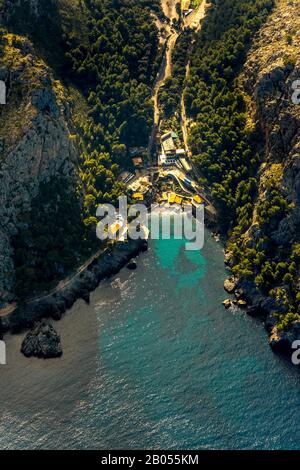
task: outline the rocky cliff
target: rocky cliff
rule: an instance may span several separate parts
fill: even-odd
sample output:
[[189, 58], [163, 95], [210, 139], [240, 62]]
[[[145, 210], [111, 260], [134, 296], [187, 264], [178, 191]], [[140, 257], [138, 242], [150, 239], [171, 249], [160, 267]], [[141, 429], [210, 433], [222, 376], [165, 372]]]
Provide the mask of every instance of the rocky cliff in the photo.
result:
[[[245, 90], [253, 122], [261, 131], [262, 161], [258, 176], [258, 197], [254, 207], [251, 228], [243, 235], [242, 254], [249, 264], [260, 266], [254, 281], [244, 276], [240, 277], [240, 288], [244, 289], [244, 294], [252, 305], [252, 313], [267, 315], [267, 325], [271, 334], [271, 346], [275, 349], [289, 350], [293, 340], [299, 337], [299, 253], [300, 231], [300, 93], [295, 89], [300, 86], [296, 81], [300, 79], [300, 39], [298, 33], [300, 29], [299, 0], [278, 0], [273, 12], [255, 40], [247, 59], [241, 79]], [[231, 265], [235, 264], [237, 260], [232, 256]]]
[[38, 197], [41, 185], [59, 178], [67, 191], [74, 192], [76, 188], [78, 153], [72, 140], [71, 117], [64, 89], [61, 83], [55, 79], [50, 69], [36, 53], [32, 44], [27, 38], [1, 30], [0, 79], [6, 83], [7, 91], [7, 104], [0, 107], [0, 221], [0, 305], [14, 299], [15, 292], [14, 252], [11, 239], [17, 235], [22, 237], [22, 232], [29, 227], [25, 216], [32, 211], [32, 201]]
[[100, 247], [95, 235], [97, 220], [95, 214], [98, 204], [104, 202], [117, 202], [119, 195], [124, 192], [124, 186], [118, 179], [122, 169], [130, 165], [129, 147], [147, 142], [152, 113], [150, 101], [151, 83], [156, 73], [155, 59], [158, 48], [155, 25], [150, 21], [148, 8], [159, 2], [144, 0], [136, 5], [132, 0], [98, 2], [84, 2], [80, 0], [0, 0], [0, 79], [7, 87], [7, 103], [0, 108], [0, 308], [13, 301], [27, 302], [53, 289], [57, 282], [69, 276]]

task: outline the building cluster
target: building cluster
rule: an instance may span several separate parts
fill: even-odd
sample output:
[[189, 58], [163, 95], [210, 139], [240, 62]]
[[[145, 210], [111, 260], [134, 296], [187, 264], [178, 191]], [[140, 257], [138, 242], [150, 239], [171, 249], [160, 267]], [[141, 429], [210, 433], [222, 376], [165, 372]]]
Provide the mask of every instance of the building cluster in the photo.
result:
[[[107, 231], [107, 235], [110, 240], [115, 240], [116, 243], [125, 243], [128, 239], [128, 235], [130, 238], [130, 231], [128, 234], [129, 226], [127, 220], [125, 221], [122, 216], [118, 214], [115, 221], [108, 227]], [[149, 236], [149, 230], [147, 226], [143, 224], [139, 224], [140, 239], [148, 240]]]
[[134, 147], [129, 150], [130, 157], [132, 162], [132, 166], [134, 167], [134, 172], [132, 171], [126, 171], [122, 172], [119, 178], [122, 182], [128, 186], [136, 176], [136, 173], [144, 168], [147, 154], [147, 149], [144, 147]]
[[129, 150], [129, 151], [131, 159], [133, 165], [136, 170], [144, 168], [144, 163], [147, 157], [147, 149], [144, 147], [134, 147]]
[[176, 192], [172, 191], [166, 191], [164, 192], [163, 192], [161, 197], [160, 202], [165, 202], [171, 205], [175, 204], [183, 206], [184, 205], [191, 205], [195, 207], [196, 208], [200, 205], [206, 203], [200, 195], [195, 195], [191, 197], [186, 196], [188, 195], [177, 194]]
[[153, 189], [153, 185], [150, 180], [150, 176], [141, 176], [130, 184], [129, 184], [128, 188], [131, 193], [132, 198], [136, 201], [141, 202], [147, 202], [147, 200], [152, 197], [151, 196]]
[[191, 167], [187, 160], [186, 153], [185, 149], [177, 148], [178, 137], [176, 133], [172, 131], [165, 133], [161, 138], [161, 153], [159, 156], [159, 165], [164, 167], [176, 165], [181, 164], [185, 171], [187, 172], [191, 171]]

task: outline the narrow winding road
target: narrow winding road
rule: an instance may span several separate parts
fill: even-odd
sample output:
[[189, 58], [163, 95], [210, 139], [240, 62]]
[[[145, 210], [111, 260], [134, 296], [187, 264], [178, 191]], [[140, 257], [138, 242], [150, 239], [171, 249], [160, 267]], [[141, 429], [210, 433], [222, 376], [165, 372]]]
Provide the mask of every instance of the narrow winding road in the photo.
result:
[[153, 163], [152, 158], [153, 150], [156, 139], [157, 132], [159, 128], [160, 120], [160, 115], [158, 97], [160, 89], [164, 84], [167, 78], [172, 75], [172, 53], [179, 34], [172, 25], [173, 21], [179, 19], [176, 9], [177, 0], [161, 0], [161, 6], [166, 18], [168, 18], [168, 23], [158, 21], [157, 26], [164, 32], [161, 34], [167, 38], [164, 45], [165, 50], [161, 65], [156, 79], [153, 86], [152, 97], [154, 112], [154, 121], [148, 145], [148, 161], [151, 165]]
[[[179, 36], [184, 29], [189, 27], [197, 31], [201, 28], [201, 21], [205, 15], [207, 1], [203, 0], [197, 9], [196, 9], [189, 15], [183, 19], [180, 29], [176, 29], [173, 26], [173, 20], [178, 20], [179, 18], [176, 8], [176, 4], [180, 2], [177, 0], [161, 0], [162, 9], [165, 15], [169, 19], [169, 23], [160, 23], [160, 27], [164, 30], [164, 35], [167, 37], [165, 45], [165, 51], [159, 71], [153, 87], [152, 96], [154, 111], [154, 120], [148, 146], [148, 159], [149, 163], [153, 164], [152, 158], [153, 150], [156, 140], [157, 133], [160, 125], [160, 113], [158, 99], [160, 89], [164, 84], [167, 78], [172, 77], [172, 53]], [[188, 145], [187, 120], [183, 96], [182, 95], [181, 106], [181, 123], [183, 134], [185, 147], [188, 152]], [[186, 74], [188, 75], [189, 69], [189, 64], [188, 62]]]

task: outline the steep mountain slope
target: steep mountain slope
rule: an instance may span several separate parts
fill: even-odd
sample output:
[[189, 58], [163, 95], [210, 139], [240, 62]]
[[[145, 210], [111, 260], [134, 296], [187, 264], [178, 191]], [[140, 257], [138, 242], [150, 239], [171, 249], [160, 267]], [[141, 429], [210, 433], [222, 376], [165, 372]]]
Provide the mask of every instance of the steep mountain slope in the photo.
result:
[[[79, 153], [70, 137], [72, 133], [69, 108], [60, 82], [54, 80], [52, 73], [44, 62], [37, 57], [31, 43], [23, 37], [4, 33], [1, 37], [0, 78], [7, 83], [7, 105], [1, 107], [0, 121], [1, 125], [1, 155], [0, 168], [1, 174], [0, 197], [0, 215], [1, 219], [0, 240], [0, 289], [2, 302], [13, 299], [15, 280], [14, 262], [19, 263], [14, 259], [13, 238], [18, 249], [20, 244], [17, 239], [31, 243], [30, 230], [30, 215], [43, 184], [50, 185], [59, 178], [61, 186], [56, 189], [56, 194], [52, 194], [45, 207], [48, 214], [53, 208], [59, 196], [70, 201], [75, 195], [78, 178], [78, 166]], [[47, 221], [50, 226], [40, 227], [40, 235], [55, 236], [52, 232], [56, 220], [49, 217]], [[64, 220], [61, 230], [65, 230], [66, 241], [76, 234], [76, 222], [73, 227]], [[34, 260], [28, 259], [23, 274], [25, 279], [34, 265]], [[42, 219], [39, 223], [47, 222]]]
[[229, 238], [226, 262], [232, 268], [237, 298], [247, 301], [249, 313], [267, 318], [267, 325], [272, 332], [271, 346], [283, 350], [290, 350], [292, 340], [299, 335], [299, 260], [299, 138], [300, 106], [293, 101], [295, 82], [299, 77], [299, 40], [296, 33], [299, 29], [299, 1], [283, 1], [253, 0], [245, 2], [234, 0], [213, 0], [212, 4], [195, 47], [185, 94], [187, 110], [194, 122], [190, 130], [190, 143], [195, 162], [202, 174], [202, 183], [208, 184], [219, 211], [222, 230]]
[[95, 211], [99, 202], [115, 202], [124, 188], [118, 181], [119, 173], [130, 164], [129, 147], [146, 144], [153, 117], [151, 102], [151, 86], [157, 70], [158, 34], [148, 8], [159, 8], [159, 1], [142, 0], [138, 5], [132, 0], [21, 0], [17, 2], [2, 0], [0, 4], [1, 33], [0, 68], [0, 79], [7, 83], [7, 104], [0, 108], [1, 176], [0, 201], [1, 221], [0, 306], [15, 299], [24, 299], [48, 288], [60, 278], [64, 277], [83, 259], [97, 248]]
[[295, 91], [300, 77], [300, 41], [297, 33], [300, 28], [299, 1], [288, 2], [280, 0], [276, 4], [274, 11], [256, 39], [249, 53], [241, 80], [250, 99], [249, 104], [254, 118], [262, 132], [264, 147], [263, 160], [258, 173], [258, 197], [254, 208], [251, 227], [245, 232], [239, 250], [233, 245], [233, 261], [238, 264], [234, 269], [237, 274], [242, 276], [247, 268], [253, 276], [246, 276], [242, 282], [252, 298], [252, 303], [264, 313], [269, 313], [268, 325], [272, 330], [273, 324], [277, 325], [272, 331], [271, 343], [273, 347], [288, 348], [293, 338], [300, 336], [300, 303], [299, 280], [300, 244], [300, 94]]

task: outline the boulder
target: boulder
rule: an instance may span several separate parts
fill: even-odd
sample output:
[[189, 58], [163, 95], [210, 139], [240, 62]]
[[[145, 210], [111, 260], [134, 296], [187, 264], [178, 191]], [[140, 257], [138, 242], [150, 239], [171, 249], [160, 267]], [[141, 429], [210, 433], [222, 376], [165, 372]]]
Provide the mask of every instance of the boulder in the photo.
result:
[[291, 355], [295, 348], [295, 342], [300, 340], [300, 321], [294, 321], [287, 329], [279, 330], [276, 325], [271, 330], [269, 338], [269, 344], [273, 351], [279, 353], [287, 355]]
[[136, 270], [137, 268], [137, 263], [135, 261], [131, 261], [127, 266], [127, 269], [132, 270]]
[[289, 336], [285, 331], [279, 331], [276, 326], [272, 329], [269, 339], [269, 344], [273, 351], [278, 353], [287, 354], [291, 351], [291, 346]]
[[223, 301], [223, 304], [226, 309], [229, 309], [232, 305], [232, 301], [229, 299], [227, 299]]
[[35, 327], [28, 333], [23, 341], [21, 348], [21, 352], [27, 357], [50, 358], [56, 358], [62, 356], [62, 349], [61, 344], [60, 337], [55, 330], [51, 324], [44, 320], [35, 325]]
[[234, 293], [237, 300], [238, 299], [242, 299], [244, 297], [244, 293], [243, 289], [236, 289]]
[[224, 287], [225, 291], [229, 293], [229, 294], [233, 294], [236, 288], [236, 282], [234, 278], [232, 277], [230, 278], [225, 280], [224, 283]]
[[225, 265], [229, 267], [233, 267], [234, 264], [233, 259], [233, 253], [229, 251], [226, 251], [224, 257], [224, 261]]

